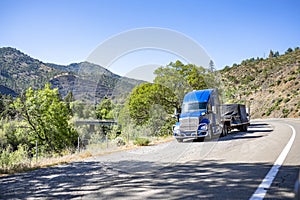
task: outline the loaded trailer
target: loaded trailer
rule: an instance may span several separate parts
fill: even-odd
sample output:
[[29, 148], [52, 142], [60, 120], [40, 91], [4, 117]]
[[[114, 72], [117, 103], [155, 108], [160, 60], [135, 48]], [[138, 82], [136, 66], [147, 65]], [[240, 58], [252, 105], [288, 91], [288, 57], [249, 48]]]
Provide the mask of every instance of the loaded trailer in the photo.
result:
[[248, 129], [249, 124], [250, 126], [250, 117], [248, 112], [247, 114], [247, 110], [245, 105], [243, 104], [224, 104], [222, 105], [221, 106], [221, 115], [222, 120], [223, 128], [222, 136], [226, 136], [230, 131], [234, 129], [238, 129], [240, 131], [246, 132]]

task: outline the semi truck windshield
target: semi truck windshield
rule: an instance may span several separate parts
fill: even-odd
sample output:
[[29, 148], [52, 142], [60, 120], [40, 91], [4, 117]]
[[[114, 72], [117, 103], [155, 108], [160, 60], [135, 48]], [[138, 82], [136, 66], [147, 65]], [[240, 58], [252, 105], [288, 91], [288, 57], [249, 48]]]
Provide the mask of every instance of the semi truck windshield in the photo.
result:
[[207, 103], [203, 102], [205, 103], [197, 102], [193, 102], [195, 103], [184, 103], [182, 109], [182, 113], [193, 112], [202, 110], [206, 110], [207, 108]]

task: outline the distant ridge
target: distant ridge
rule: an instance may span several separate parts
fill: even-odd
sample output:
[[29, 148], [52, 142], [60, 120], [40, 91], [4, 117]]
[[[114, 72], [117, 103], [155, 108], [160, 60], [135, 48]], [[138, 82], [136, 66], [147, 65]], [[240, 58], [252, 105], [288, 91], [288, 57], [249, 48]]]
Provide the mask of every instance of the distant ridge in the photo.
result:
[[2, 47], [0, 50], [0, 85], [6, 88], [5, 92], [9, 90], [16, 92], [12, 94], [17, 94], [21, 93], [30, 87], [35, 89], [42, 88], [49, 81], [54, 87], [58, 88], [62, 97], [66, 96], [68, 92], [74, 92], [74, 97], [78, 100], [82, 100], [86, 102], [98, 102], [104, 97], [119, 99], [117, 96], [128, 93], [137, 85], [143, 82], [139, 80], [131, 79], [117, 75], [105, 68], [95, 64], [87, 62], [73, 63], [69, 65], [59, 65], [51, 63], [45, 63], [33, 58], [14, 48], [8, 47]]

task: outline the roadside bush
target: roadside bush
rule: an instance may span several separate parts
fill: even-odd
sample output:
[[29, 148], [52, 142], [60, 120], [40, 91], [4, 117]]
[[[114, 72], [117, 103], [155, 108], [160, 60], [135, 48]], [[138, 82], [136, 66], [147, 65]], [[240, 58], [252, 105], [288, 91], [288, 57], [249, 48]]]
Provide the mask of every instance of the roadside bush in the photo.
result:
[[126, 143], [122, 137], [119, 137], [115, 138], [114, 142], [115, 142], [117, 146], [124, 146]]
[[16, 172], [22, 170], [27, 167], [29, 168], [30, 163], [28, 157], [28, 147], [25, 145], [19, 145], [17, 150], [16, 151], [12, 151], [12, 147], [10, 145], [8, 146], [0, 152], [0, 173]]
[[138, 137], [138, 139], [137, 137], [134, 141], [134, 144], [140, 146], [148, 146], [150, 142], [151, 141], [147, 138]]

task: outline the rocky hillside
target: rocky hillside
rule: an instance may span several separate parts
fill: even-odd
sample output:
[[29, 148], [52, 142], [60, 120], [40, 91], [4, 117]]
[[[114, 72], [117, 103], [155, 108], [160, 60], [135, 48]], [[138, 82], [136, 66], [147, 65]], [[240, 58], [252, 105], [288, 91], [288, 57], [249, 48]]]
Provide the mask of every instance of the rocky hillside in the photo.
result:
[[288, 117], [300, 117], [300, 48], [295, 48], [294, 50], [289, 48], [284, 55], [280, 55], [277, 53], [270, 52], [269, 58], [265, 59], [259, 58], [254, 59], [254, 58], [246, 60], [239, 64], [236, 64], [231, 67], [227, 67], [220, 71], [222, 79], [222, 82], [225, 93], [224, 99], [229, 103], [238, 102], [250, 104], [252, 118], [275, 118], [279, 117], [283, 118]]
[[40, 88], [52, 77], [62, 72], [52, 68], [48, 66], [42, 62], [36, 59], [34, 59], [18, 50], [10, 47], [5, 48], [0, 48], [0, 85], [2, 85], [13, 90], [17, 93], [19, 93], [26, 89], [30, 86], [34, 88]]
[[35, 89], [44, 87], [45, 83], [50, 82], [55, 87], [59, 88], [59, 91], [63, 98], [68, 92], [72, 92], [76, 100], [80, 100], [88, 102], [99, 102], [104, 96], [108, 97], [118, 99], [120, 95], [123, 95], [131, 91], [134, 86], [141, 83], [142, 81], [119, 76], [100, 66], [89, 62], [73, 63], [67, 66], [48, 63], [44, 63], [27, 55], [16, 49], [8, 47], [0, 48], [0, 93], [6, 94], [9, 90], [11, 94], [20, 94], [28, 88], [31, 87]]

